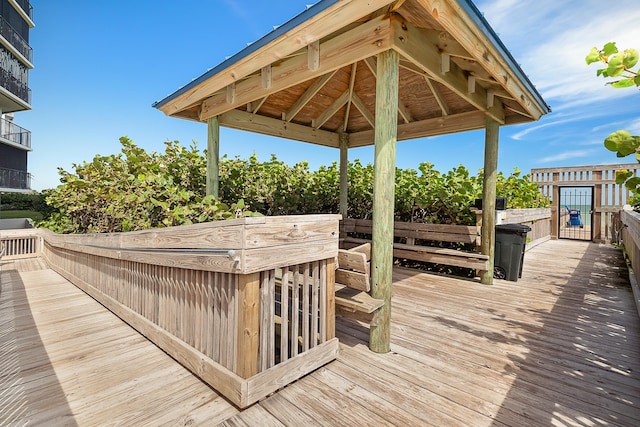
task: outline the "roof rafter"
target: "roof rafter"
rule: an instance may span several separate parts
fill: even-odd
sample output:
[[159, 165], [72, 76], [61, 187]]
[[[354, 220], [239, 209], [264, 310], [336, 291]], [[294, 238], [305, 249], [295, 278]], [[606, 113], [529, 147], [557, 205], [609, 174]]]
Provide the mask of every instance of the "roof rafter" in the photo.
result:
[[304, 107], [326, 84], [335, 74], [337, 71], [337, 69], [321, 76], [315, 80], [312, 84], [305, 92], [291, 107], [285, 114], [285, 121], [291, 121]]
[[249, 131], [267, 135], [279, 137], [321, 145], [330, 147], [339, 148], [339, 137], [338, 133], [312, 128], [307, 126], [254, 114], [238, 110], [231, 110], [218, 116], [220, 125], [230, 128]]
[[[302, 24], [291, 28], [287, 25], [280, 26], [279, 30], [286, 31], [283, 35], [264, 45], [252, 45], [245, 49], [252, 51], [251, 55], [241, 52], [222, 64], [203, 76], [199, 79], [197, 85], [177, 91], [178, 94], [159, 102], [157, 108], [171, 116], [200, 103], [201, 99], [254, 72], [256, 68], [261, 68], [277, 61], [299, 50], [300, 46], [306, 46], [341, 29], [345, 22], [362, 18], [374, 12], [387, 5], [392, 0], [370, 0], [365, 3], [355, 1], [343, 2], [336, 2], [318, 13], [312, 13]], [[238, 60], [233, 60], [237, 56], [241, 56]]]
[[[480, 111], [472, 111], [458, 114], [407, 123], [399, 124], [397, 130], [397, 141], [447, 134], [454, 132], [458, 132], [481, 129], [485, 127], [486, 123], [486, 116], [484, 112]], [[374, 130], [368, 130], [349, 134], [349, 148], [371, 145], [374, 138]]]
[[537, 120], [541, 116], [548, 112], [537, 102], [531, 103], [531, 97], [527, 95], [528, 91], [524, 83], [526, 76], [517, 74], [505, 58], [509, 58], [499, 54], [496, 44], [473, 21], [472, 13], [468, 15], [453, 7], [451, 3], [438, 0], [414, 0], [427, 10], [437, 12], [434, 17], [446, 31], [454, 36], [459, 42], [461, 47], [471, 54], [475, 60], [482, 63], [482, 67], [505, 88], [522, 107]]
[[344, 118], [343, 123], [343, 132], [347, 132], [348, 127], [348, 123], [351, 109], [352, 100], [353, 98], [355, 81], [357, 73], [357, 61], [351, 67], [350, 79], [349, 88], [349, 99], [346, 106]]
[[288, 88], [300, 82], [314, 78], [348, 65], [391, 47], [391, 28], [390, 21], [384, 17], [378, 17], [356, 27], [320, 44], [319, 65], [315, 71], [308, 68], [308, 55], [300, 55], [272, 64], [272, 77], [271, 88], [263, 88], [261, 75], [252, 75], [236, 84], [236, 95], [233, 103], [227, 102], [227, 97], [217, 93], [207, 99], [203, 102], [199, 117], [202, 121], [230, 110], [254, 100]]
[[487, 108], [487, 92], [482, 86], [476, 86], [474, 93], [469, 93], [469, 80], [467, 76], [454, 62], [450, 63], [449, 71], [443, 74], [441, 70], [442, 62], [442, 56], [437, 47], [429, 43], [428, 38], [424, 31], [396, 17], [391, 17], [395, 42], [394, 48], [424, 71], [429, 74], [430, 78], [445, 85], [476, 108], [485, 112], [499, 123], [504, 124], [505, 120], [504, 111], [500, 102], [496, 102], [492, 108]]

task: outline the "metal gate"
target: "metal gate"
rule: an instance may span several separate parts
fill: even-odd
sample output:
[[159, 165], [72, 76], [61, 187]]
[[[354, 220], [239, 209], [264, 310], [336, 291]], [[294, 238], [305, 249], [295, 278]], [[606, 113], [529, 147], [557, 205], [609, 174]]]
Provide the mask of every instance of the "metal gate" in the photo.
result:
[[561, 239], [571, 239], [592, 241], [593, 223], [594, 187], [559, 187], [559, 203], [558, 210], [559, 218], [558, 223], [559, 227], [557, 236]]

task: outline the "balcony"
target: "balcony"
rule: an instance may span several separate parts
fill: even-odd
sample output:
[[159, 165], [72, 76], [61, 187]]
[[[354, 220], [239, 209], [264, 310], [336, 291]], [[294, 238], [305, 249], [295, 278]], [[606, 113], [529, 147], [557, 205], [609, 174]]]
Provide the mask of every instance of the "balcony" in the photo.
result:
[[[28, 85], [15, 77], [8, 69], [4, 68], [4, 64], [0, 64], [0, 86], [4, 88], [24, 102], [31, 105], [31, 98], [32, 92]], [[4, 112], [16, 111], [16, 109], [2, 108]], [[24, 106], [21, 108], [16, 108], [19, 110], [25, 110]]]
[[27, 172], [5, 168], [0, 168], [0, 189], [25, 190], [30, 190], [31, 186], [31, 174]]
[[33, 50], [20, 34], [2, 17], [0, 17], [0, 35], [6, 39], [11, 45], [31, 63], [33, 60]]
[[31, 147], [31, 132], [26, 129], [21, 127], [17, 125], [11, 121], [4, 118], [0, 118], [0, 141], [7, 141], [24, 147], [30, 149]]
[[15, 0], [15, 4], [16, 2], [28, 16], [32, 21], [33, 19], [33, 8], [29, 0]]

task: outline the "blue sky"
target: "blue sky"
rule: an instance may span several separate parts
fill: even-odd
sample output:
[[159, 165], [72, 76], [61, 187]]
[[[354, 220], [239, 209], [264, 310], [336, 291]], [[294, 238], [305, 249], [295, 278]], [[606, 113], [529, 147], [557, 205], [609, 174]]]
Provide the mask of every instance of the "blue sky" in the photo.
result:
[[[305, 9], [314, 0], [180, 0], [31, 0], [36, 26], [31, 32], [35, 68], [30, 75], [33, 110], [16, 114], [16, 123], [32, 131], [32, 151], [29, 156], [29, 169], [33, 176], [32, 189], [41, 190], [59, 185], [58, 166], [71, 172], [72, 164], [91, 160], [95, 154], [110, 154], [120, 152], [119, 137], [126, 135], [148, 151], [163, 151], [165, 140], [178, 140], [185, 146], [196, 140], [200, 149], [206, 148], [206, 125], [167, 117], [150, 106]], [[610, 133], [621, 128], [640, 134], [640, 94], [637, 89], [616, 90], [604, 85], [604, 80], [595, 77], [596, 66], [587, 67], [583, 59], [591, 48], [615, 40], [620, 48], [640, 47], [640, 6], [636, 0], [620, 0], [608, 8], [602, 0], [477, 0], [475, 3], [554, 111], [538, 122], [500, 128], [499, 169], [507, 173], [517, 168], [527, 173], [533, 168], [622, 162], [603, 148], [602, 141]], [[443, 173], [462, 163], [474, 173], [483, 166], [484, 132], [477, 132], [400, 142], [397, 147], [397, 165], [403, 168], [416, 168], [420, 162], [431, 162]], [[246, 158], [254, 152], [265, 161], [273, 153], [290, 165], [306, 159], [313, 168], [339, 160], [338, 150], [225, 129], [221, 133], [221, 154]], [[350, 150], [350, 158], [372, 163], [373, 147]]]

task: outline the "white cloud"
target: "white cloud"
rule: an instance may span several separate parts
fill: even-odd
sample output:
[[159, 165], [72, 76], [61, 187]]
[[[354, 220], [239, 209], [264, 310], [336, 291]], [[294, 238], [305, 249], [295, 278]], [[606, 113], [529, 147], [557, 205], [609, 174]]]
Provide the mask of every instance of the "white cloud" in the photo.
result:
[[549, 163], [566, 160], [574, 158], [582, 158], [590, 156], [602, 150], [598, 149], [586, 149], [582, 150], [574, 150], [566, 151], [552, 155], [539, 159], [539, 163]]
[[596, 77], [597, 64], [587, 66], [584, 60], [592, 46], [602, 47], [608, 41], [615, 41], [620, 49], [632, 47], [640, 48], [640, 8], [635, 0], [618, 0], [614, 7], [606, 7], [601, 0], [583, 0], [574, 2], [551, 0], [525, 1], [503, 0], [494, 1], [480, 0], [478, 6], [508, 48], [515, 49], [512, 53], [554, 111], [560, 111], [566, 108], [583, 107], [596, 104], [604, 99], [614, 99], [629, 96], [606, 86], [603, 78]]

